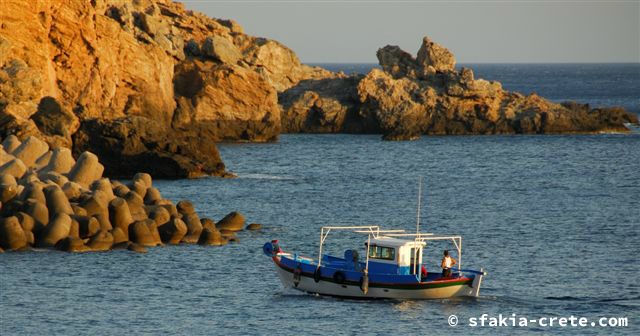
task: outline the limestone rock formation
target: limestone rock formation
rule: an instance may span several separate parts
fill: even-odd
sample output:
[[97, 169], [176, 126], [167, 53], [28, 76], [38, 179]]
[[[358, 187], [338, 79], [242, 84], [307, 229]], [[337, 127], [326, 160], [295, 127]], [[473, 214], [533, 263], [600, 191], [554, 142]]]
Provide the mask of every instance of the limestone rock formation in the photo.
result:
[[[21, 140], [33, 135], [43, 139], [52, 147], [69, 147], [76, 155], [90, 150], [101, 158], [107, 175], [129, 177], [133, 172], [146, 171], [157, 177], [194, 177], [208, 174], [225, 176], [225, 169], [214, 143], [223, 140], [270, 141], [276, 139], [280, 129], [280, 109], [277, 103], [277, 92], [285, 90], [302, 80], [335, 77], [333, 73], [320, 68], [304, 66], [290, 49], [275, 41], [246, 35], [235, 21], [210, 18], [169, 0], [32, 2], [5, 0], [0, 15], [0, 137], [14, 134]], [[27, 169], [32, 163], [22, 160]], [[12, 167], [20, 166], [17, 160]]]
[[297, 132], [337, 132], [382, 133], [385, 140], [409, 140], [418, 138], [421, 134], [539, 134], [572, 133], [629, 132], [624, 123], [638, 123], [637, 116], [620, 108], [608, 108], [592, 109], [588, 106], [575, 103], [554, 103], [534, 94], [528, 96], [503, 90], [500, 83], [475, 78], [471, 69], [463, 68], [459, 70], [455, 68], [455, 57], [450, 51], [425, 37], [416, 58], [396, 46], [385, 46], [377, 51], [377, 56], [382, 69], [373, 69], [365, 77], [329, 78], [316, 81], [303, 81], [278, 95], [283, 108], [282, 123], [284, 131]]

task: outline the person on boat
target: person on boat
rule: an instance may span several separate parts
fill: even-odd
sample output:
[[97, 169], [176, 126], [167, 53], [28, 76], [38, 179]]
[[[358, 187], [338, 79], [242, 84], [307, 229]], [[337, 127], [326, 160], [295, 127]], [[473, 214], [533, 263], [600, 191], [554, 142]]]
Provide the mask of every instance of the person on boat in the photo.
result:
[[441, 266], [443, 270], [442, 275], [442, 277], [450, 277], [451, 275], [451, 268], [455, 265], [457, 264], [456, 260], [449, 255], [449, 251], [448, 250], [444, 250], [444, 256], [441, 262]]

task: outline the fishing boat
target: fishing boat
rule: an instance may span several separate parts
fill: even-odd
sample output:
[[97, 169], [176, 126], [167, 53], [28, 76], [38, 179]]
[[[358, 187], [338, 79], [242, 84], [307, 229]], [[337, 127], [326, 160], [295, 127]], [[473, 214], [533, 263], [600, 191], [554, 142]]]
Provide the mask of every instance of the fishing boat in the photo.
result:
[[[317, 259], [283, 250], [276, 239], [264, 244], [263, 251], [274, 263], [279, 277], [285, 288], [292, 288], [309, 293], [339, 297], [359, 299], [439, 299], [463, 296], [475, 297], [479, 296], [481, 284], [486, 272], [482, 270], [462, 269], [462, 237], [455, 235], [438, 235], [420, 232], [420, 205], [418, 205], [416, 232], [408, 233], [403, 230], [383, 229], [379, 226], [323, 226], [320, 231], [319, 251]], [[450, 242], [457, 253], [457, 264], [446, 274], [439, 269], [434, 273], [426, 270], [423, 263], [423, 252], [434, 241]], [[364, 240], [357, 243], [365, 257], [361, 257], [357, 249], [347, 249], [342, 256], [323, 255], [323, 249], [330, 233], [352, 233], [359, 234]]]

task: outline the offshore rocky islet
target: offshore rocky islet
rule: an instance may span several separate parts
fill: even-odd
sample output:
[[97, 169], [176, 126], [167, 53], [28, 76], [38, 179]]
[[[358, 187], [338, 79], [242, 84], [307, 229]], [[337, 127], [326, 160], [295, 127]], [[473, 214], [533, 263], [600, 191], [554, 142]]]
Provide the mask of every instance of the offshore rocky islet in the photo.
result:
[[53, 3], [48, 1], [24, 2], [12, 0], [3, 2], [0, 29], [0, 136], [13, 134], [24, 140], [31, 135], [44, 139], [52, 148], [68, 146], [76, 157], [88, 150], [99, 155], [107, 176], [128, 178], [140, 170], [159, 178], [194, 177], [205, 175], [227, 176], [227, 172], [215, 145], [218, 141], [274, 141], [280, 132], [361, 133], [382, 133], [385, 140], [412, 140], [423, 134], [525, 134], [627, 132], [624, 122], [637, 123], [637, 116], [619, 108], [592, 109], [587, 105], [572, 103], [556, 104], [534, 94], [526, 96], [503, 90], [499, 83], [475, 79], [471, 69], [456, 69], [454, 54], [425, 37], [415, 57], [395, 46], [387, 46], [378, 50], [377, 55], [382, 69], [374, 69], [365, 75], [347, 75], [301, 64], [294, 52], [276, 41], [247, 35], [235, 21], [209, 18], [170, 1], [141, 0], [132, 2], [105, 1]]

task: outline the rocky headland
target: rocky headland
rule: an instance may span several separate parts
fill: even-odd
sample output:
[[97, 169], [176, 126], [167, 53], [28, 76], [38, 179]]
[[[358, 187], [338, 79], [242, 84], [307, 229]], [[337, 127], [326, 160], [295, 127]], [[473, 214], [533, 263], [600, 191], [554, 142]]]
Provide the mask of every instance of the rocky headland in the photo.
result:
[[[68, 148], [61, 147], [51, 150], [45, 142], [33, 136], [29, 136], [22, 142], [12, 135], [4, 139], [0, 148], [0, 252], [26, 250], [32, 247], [73, 252], [104, 251], [115, 249], [126, 249], [137, 252], [147, 252], [146, 248], [169, 244], [196, 243], [201, 245], [218, 246], [237, 241], [236, 232], [244, 229], [245, 217], [237, 212], [231, 212], [217, 223], [208, 218], [200, 218], [191, 202], [184, 200], [175, 204], [162, 196], [159, 190], [153, 186], [151, 175], [139, 172], [127, 185], [103, 177], [104, 168], [96, 155], [90, 152], [83, 152], [76, 161]], [[260, 229], [260, 224], [250, 224], [248, 230]]]
[[140, 171], [158, 178], [198, 177], [203, 175], [228, 176], [215, 144], [222, 141], [274, 142], [281, 132], [378, 133], [388, 140], [414, 139], [424, 134], [528, 134], [626, 132], [625, 122], [637, 123], [637, 116], [618, 108], [594, 109], [579, 103], [555, 103], [533, 94], [528, 96], [504, 90], [499, 83], [474, 78], [472, 69], [456, 69], [454, 54], [425, 37], [415, 57], [395, 46], [387, 46], [377, 51], [380, 67], [366, 74], [349, 76], [302, 64], [293, 51], [276, 41], [245, 34], [241, 26], [232, 20], [210, 18], [169, 0], [20, 1], [4, 0], [0, 14], [0, 138], [15, 134], [21, 141], [31, 136], [44, 140], [50, 148], [69, 148], [76, 159], [87, 150], [100, 157], [105, 176], [129, 178]]

